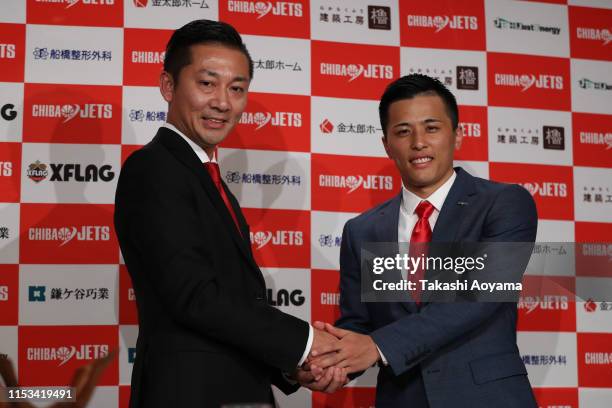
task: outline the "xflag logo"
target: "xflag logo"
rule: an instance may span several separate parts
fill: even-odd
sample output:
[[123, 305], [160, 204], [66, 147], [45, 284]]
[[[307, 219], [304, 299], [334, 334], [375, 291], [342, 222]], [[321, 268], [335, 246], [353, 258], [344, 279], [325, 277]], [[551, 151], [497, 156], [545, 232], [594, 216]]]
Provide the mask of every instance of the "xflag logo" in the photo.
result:
[[132, 0], [135, 7], [143, 8], [148, 6], [148, 0]]

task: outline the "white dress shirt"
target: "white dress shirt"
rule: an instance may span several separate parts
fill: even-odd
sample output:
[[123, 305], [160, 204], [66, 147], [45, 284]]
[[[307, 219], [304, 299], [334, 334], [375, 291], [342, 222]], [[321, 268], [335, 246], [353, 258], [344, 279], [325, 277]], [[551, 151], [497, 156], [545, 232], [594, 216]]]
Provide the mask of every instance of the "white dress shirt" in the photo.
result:
[[[189, 145], [193, 150], [199, 159], [204, 163], [210, 162], [217, 163], [216, 152], [211, 160], [203, 148], [195, 143], [181, 132], [173, 125], [167, 122], [162, 125], [162, 126], [171, 130], [175, 132], [183, 138]], [[312, 346], [313, 340], [313, 327], [309, 323], [309, 334], [305, 350], [298, 364], [298, 367], [302, 365], [310, 352]]]
[[[423, 201], [427, 201], [434, 206], [434, 210], [428, 220], [432, 231], [433, 231], [441, 209], [456, 178], [456, 174], [453, 170], [453, 173], [447, 181], [428, 197], [424, 199], [411, 192], [402, 185], [402, 197], [400, 207], [398, 227], [398, 242], [403, 243], [410, 242], [412, 231], [419, 218], [415, 211], [418, 205]], [[388, 365], [387, 361], [380, 349], [377, 346], [383, 365]], [[406, 278], [405, 271], [403, 271], [403, 277]]]

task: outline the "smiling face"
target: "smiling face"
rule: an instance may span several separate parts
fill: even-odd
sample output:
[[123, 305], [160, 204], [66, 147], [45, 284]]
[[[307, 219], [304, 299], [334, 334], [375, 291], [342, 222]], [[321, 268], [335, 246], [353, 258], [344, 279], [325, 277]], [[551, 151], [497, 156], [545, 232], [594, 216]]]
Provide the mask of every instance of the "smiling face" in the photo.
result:
[[174, 81], [171, 75], [164, 71], [160, 79], [160, 89], [163, 97], [168, 103], [168, 121], [189, 138], [205, 150], [211, 158], [216, 146], [225, 139], [238, 122], [246, 106], [248, 88], [250, 80], [248, 58], [238, 50], [215, 44], [198, 44], [190, 47], [191, 63], [180, 70], [178, 81]]
[[453, 158], [455, 148], [459, 148], [462, 138], [461, 127], [453, 130], [451, 122], [443, 101], [438, 95], [421, 94], [409, 99], [404, 99], [393, 102], [389, 107], [386, 135], [383, 139], [383, 143], [388, 156], [394, 161], [401, 175], [404, 186], [410, 191], [423, 198], [427, 197], [437, 190], [453, 174]]

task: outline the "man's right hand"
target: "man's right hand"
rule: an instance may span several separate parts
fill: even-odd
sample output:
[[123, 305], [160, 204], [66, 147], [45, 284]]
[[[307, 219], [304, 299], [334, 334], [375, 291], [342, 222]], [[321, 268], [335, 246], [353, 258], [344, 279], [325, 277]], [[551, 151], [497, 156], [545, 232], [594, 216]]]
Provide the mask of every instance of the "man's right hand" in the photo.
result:
[[[312, 358], [312, 352], [317, 349], [317, 352], [322, 349], [328, 350], [332, 350], [339, 347], [339, 339], [332, 334], [324, 330], [322, 330], [316, 327], [313, 327], [313, 334], [312, 346], [306, 360], [306, 366], [308, 370], [308, 363]], [[320, 368], [316, 368], [315, 370], [311, 372], [314, 377], [319, 380], [324, 373], [324, 370]]]

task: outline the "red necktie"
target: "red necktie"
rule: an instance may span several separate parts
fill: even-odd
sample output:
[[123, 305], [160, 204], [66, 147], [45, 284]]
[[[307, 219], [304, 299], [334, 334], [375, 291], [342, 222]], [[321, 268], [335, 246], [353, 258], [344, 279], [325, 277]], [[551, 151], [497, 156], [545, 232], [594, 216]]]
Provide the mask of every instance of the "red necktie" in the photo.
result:
[[217, 189], [237, 228], [240, 235], [242, 236], [239, 226], [237, 218], [226, 193], [222, 185], [219, 167], [217, 163], [211, 162], [205, 162], [204, 165]]
[[[419, 218], [413, 229], [410, 241], [409, 256], [412, 258], [419, 257], [423, 254], [425, 259], [427, 256], [427, 246], [423, 244], [431, 241], [432, 231], [428, 219], [432, 215], [435, 208], [432, 204], [427, 201], [423, 201], [416, 207], [415, 212]], [[410, 280], [416, 283], [416, 289], [414, 292], [416, 305], [420, 305], [420, 296], [421, 288], [419, 280], [424, 279], [425, 269], [419, 266], [411, 277]], [[414, 243], [418, 245], [411, 245]]]

